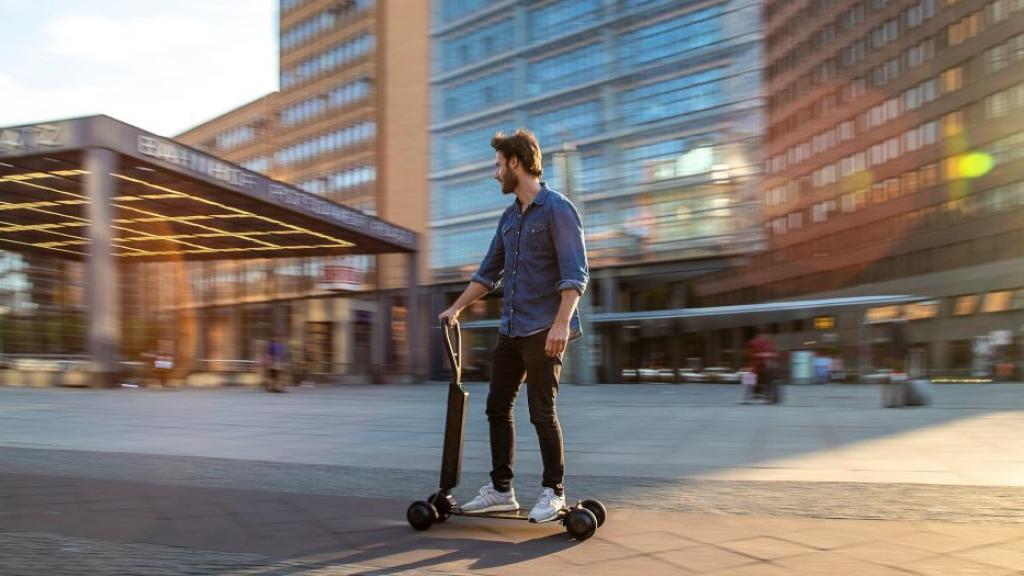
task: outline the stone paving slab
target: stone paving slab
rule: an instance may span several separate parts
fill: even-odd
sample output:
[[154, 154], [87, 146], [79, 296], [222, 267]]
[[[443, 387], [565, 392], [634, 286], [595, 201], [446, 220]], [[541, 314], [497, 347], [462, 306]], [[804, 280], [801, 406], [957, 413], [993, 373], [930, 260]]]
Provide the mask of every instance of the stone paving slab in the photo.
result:
[[[570, 471], [566, 478], [571, 497], [598, 496], [610, 505], [687, 512], [765, 516], [798, 516], [824, 518], [936, 520], [963, 522], [1024, 522], [1024, 488], [1013, 486], [967, 486], [897, 483], [727, 481], [723, 480], [638, 478], [623, 476], [581, 476]], [[437, 480], [438, 470], [395, 469], [365, 466], [314, 465], [201, 457], [0, 447], [0, 471], [51, 476], [121, 479], [184, 486], [255, 489], [313, 494], [390, 498], [398, 494], [426, 497]], [[109, 498], [109, 490], [99, 489], [84, 505], [95, 510], [117, 509], [123, 503]], [[484, 472], [464, 473], [457, 495], [467, 495], [489, 480]], [[530, 498], [530, 487], [540, 485], [539, 475], [528, 473], [516, 476], [520, 493]]]
[[[0, 390], [0, 574], [511, 574], [560, 572], [566, 574], [1022, 574], [1024, 550], [1024, 388], [1019, 385], [940, 387], [934, 407], [890, 411], [878, 408], [878, 388], [859, 386], [792, 387], [785, 406], [736, 406], [732, 386], [658, 386], [566, 387], [560, 399], [566, 429], [569, 496], [597, 495], [611, 507], [612, 520], [589, 542], [575, 543], [557, 526], [459, 518], [422, 534], [409, 529], [403, 518], [408, 501], [425, 497], [436, 482], [440, 445], [443, 385], [305, 389], [283, 396], [247, 390], [163, 391]], [[469, 421], [461, 496], [486, 481], [487, 457], [482, 387], [471, 385], [471, 408], [481, 412]], [[520, 440], [517, 486], [525, 501], [538, 481], [539, 458], [533, 442]], [[516, 417], [527, 423], [524, 402]]]
[[[462, 574], [585, 573], [598, 576], [606, 574], [940, 574], [1017, 574], [1024, 556], [1024, 526], [1009, 524], [968, 524], [910, 521], [873, 521], [748, 517], [612, 508], [607, 524], [588, 542], [575, 542], [556, 524], [537, 525], [499, 520], [454, 518], [425, 532], [415, 532], [404, 522], [406, 500], [298, 494], [241, 489], [172, 486], [150, 483], [0, 473], [0, 573], [7, 575], [68, 573], [93, 574]], [[68, 500], [115, 499], [121, 506], [101, 511], [85, 511]], [[175, 513], [174, 506], [189, 501], [190, 512]]]
[[[933, 406], [893, 410], [880, 408], [880, 388], [864, 385], [789, 386], [786, 403], [778, 406], [737, 406], [739, 387], [726, 385], [647, 385], [565, 386], [559, 395], [568, 473], [584, 477], [606, 476], [645, 479], [958, 485], [963, 486], [1024, 486], [1024, 385], [1020, 384], [938, 385]], [[407, 385], [296, 389], [290, 394], [272, 395], [249, 389], [180, 390], [89, 390], [0, 388], [0, 446], [220, 458], [406, 470], [436, 470], [440, 458], [446, 388], [442, 385]], [[484, 407], [487, 386], [471, 384], [463, 470], [484, 475], [490, 467]], [[517, 443], [519, 471], [539, 471], [540, 459], [524, 401], [515, 408], [521, 437]]]

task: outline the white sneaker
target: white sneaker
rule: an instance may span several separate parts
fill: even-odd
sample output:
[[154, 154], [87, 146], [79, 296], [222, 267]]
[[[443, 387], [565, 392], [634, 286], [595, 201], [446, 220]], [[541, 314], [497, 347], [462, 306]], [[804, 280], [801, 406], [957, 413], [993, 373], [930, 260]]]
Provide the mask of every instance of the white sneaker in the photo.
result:
[[536, 504], [530, 512], [529, 517], [529, 522], [545, 522], [557, 519], [561, 510], [565, 507], [565, 499], [564, 495], [560, 496], [555, 494], [554, 490], [550, 488], [544, 488], [542, 493]]
[[461, 512], [474, 514], [479, 513], [515, 511], [519, 509], [519, 505], [515, 498], [514, 488], [506, 492], [501, 492], [495, 489], [491, 483], [489, 483], [481, 488], [478, 496], [461, 506]]

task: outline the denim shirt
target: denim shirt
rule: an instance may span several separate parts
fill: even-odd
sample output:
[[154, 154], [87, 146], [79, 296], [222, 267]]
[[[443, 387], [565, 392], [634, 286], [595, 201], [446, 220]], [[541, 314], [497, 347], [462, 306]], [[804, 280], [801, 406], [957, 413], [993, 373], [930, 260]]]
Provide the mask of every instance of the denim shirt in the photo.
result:
[[[552, 326], [561, 304], [561, 290], [574, 289], [582, 295], [586, 289], [589, 277], [582, 221], [574, 205], [563, 195], [550, 189], [541, 181], [541, 189], [524, 213], [518, 199], [507, 208], [500, 218], [496, 233], [485, 256], [472, 280], [492, 290], [504, 283], [503, 311], [499, 331], [506, 336], [521, 337], [538, 333]], [[570, 340], [582, 335], [577, 309], [570, 321]]]

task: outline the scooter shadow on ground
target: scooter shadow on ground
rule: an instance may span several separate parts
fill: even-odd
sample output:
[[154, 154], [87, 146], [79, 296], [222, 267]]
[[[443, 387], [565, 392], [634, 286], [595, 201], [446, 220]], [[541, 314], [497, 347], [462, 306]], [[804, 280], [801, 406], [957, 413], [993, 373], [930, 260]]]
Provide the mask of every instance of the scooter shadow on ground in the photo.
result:
[[[358, 572], [362, 576], [387, 576], [413, 570], [430, 569], [450, 563], [472, 562], [467, 567], [453, 568], [455, 572], [500, 568], [534, 560], [569, 550], [582, 543], [561, 530], [554, 533], [528, 540], [491, 539], [443, 536], [426, 538], [403, 527], [396, 530], [389, 529], [360, 534], [362, 543], [355, 541], [346, 551], [335, 554], [328, 552], [312, 555], [306, 558], [290, 558], [286, 560], [289, 569], [300, 571], [328, 569], [337, 566], [366, 568]], [[507, 530], [474, 523], [474, 527], [458, 526], [460, 530], [486, 531], [500, 538], [509, 536]], [[420, 556], [419, 559], [378, 568], [371, 566], [382, 559], [404, 555]], [[439, 553], [426, 559], [421, 557], [424, 550]], [[441, 528], [435, 533], [439, 536], [448, 530]], [[264, 573], [258, 570], [245, 573], [256, 575]], [[274, 568], [268, 568], [267, 574], [274, 573]], [[373, 538], [373, 542], [366, 542], [367, 537]]]

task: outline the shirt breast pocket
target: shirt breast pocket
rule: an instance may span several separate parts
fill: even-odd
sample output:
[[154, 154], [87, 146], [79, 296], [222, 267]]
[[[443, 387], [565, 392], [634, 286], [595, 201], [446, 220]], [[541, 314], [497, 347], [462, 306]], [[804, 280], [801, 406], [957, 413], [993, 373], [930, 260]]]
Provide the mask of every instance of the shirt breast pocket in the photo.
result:
[[513, 234], [514, 226], [512, 223], [506, 223], [501, 227], [502, 236], [502, 240], [506, 253], [514, 252], [515, 248], [514, 233]]
[[540, 223], [538, 224], [531, 224], [528, 228], [526, 243], [527, 250], [531, 252], [542, 252], [550, 249], [551, 243], [549, 227], [547, 223]]

